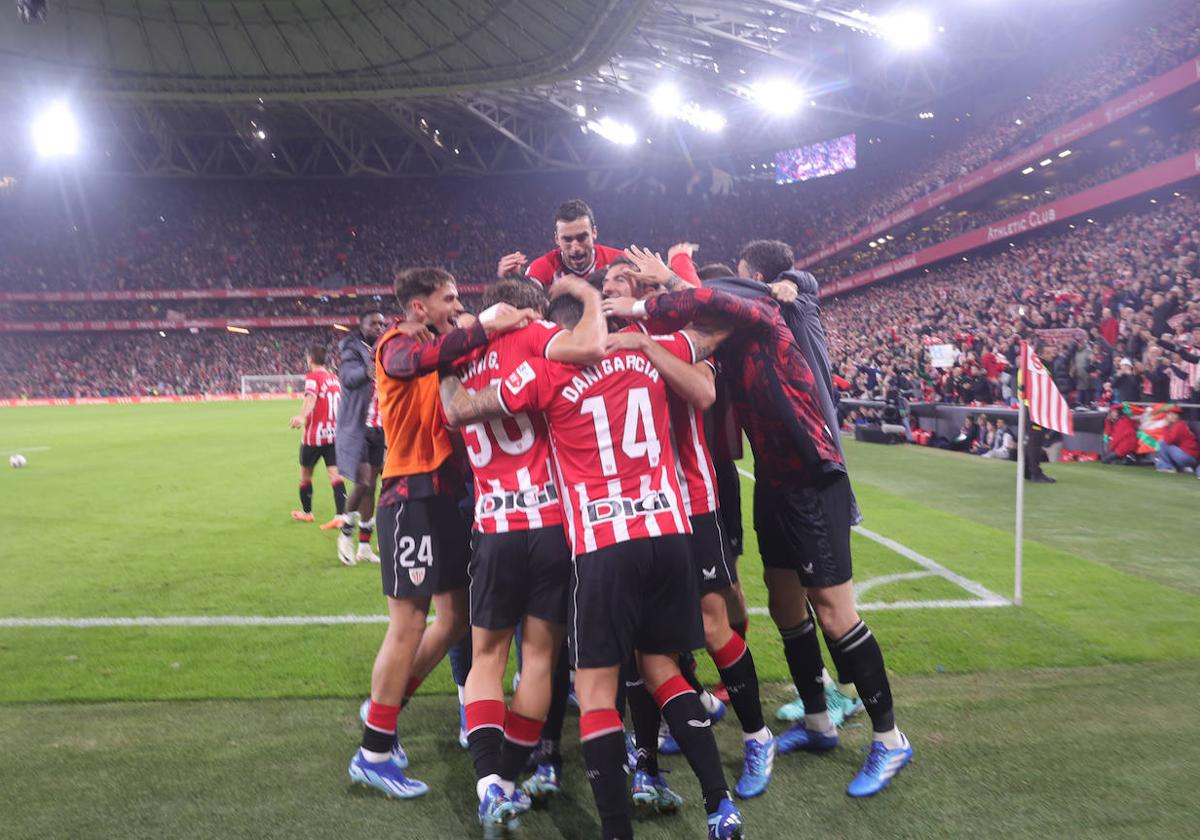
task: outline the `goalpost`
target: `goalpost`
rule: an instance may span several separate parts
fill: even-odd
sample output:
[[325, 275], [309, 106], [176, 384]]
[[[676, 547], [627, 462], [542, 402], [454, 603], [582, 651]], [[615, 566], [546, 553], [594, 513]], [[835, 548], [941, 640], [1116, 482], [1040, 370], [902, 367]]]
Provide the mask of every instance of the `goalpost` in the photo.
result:
[[305, 374], [276, 374], [274, 375], [242, 375], [240, 379], [241, 383], [241, 393], [243, 397], [254, 394], [303, 394]]

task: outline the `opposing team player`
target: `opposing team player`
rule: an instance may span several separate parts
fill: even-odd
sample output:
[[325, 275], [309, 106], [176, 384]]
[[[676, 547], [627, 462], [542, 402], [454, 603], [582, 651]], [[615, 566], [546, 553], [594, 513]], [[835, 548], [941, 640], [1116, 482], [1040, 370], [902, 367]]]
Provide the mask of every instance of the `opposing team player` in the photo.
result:
[[312, 485], [313, 469], [319, 460], [323, 460], [332, 486], [337, 515], [344, 513], [347, 493], [336, 466], [335, 436], [340, 394], [339, 382], [336, 376], [326, 369], [327, 351], [323, 345], [313, 345], [306, 353], [307, 372], [304, 383], [304, 398], [301, 412], [290, 419], [289, 427], [303, 430], [299, 456], [300, 472], [299, 494], [302, 508], [291, 512], [292, 519], [312, 523]]
[[[548, 287], [560, 277], [571, 276], [586, 278], [595, 270], [603, 269], [622, 254], [622, 250], [597, 244], [596, 239], [598, 232], [592, 210], [582, 199], [571, 199], [560, 205], [554, 215], [554, 237], [556, 248], [536, 259], [528, 266], [527, 275]], [[502, 278], [520, 271], [528, 259], [522, 252], [514, 252], [501, 257], [498, 266], [498, 275]]]
[[[626, 777], [626, 749], [616, 701], [620, 666], [636, 654], [638, 669], [702, 785], [710, 838], [743, 837], [742, 819], [730, 797], [708, 717], [698, 697], [679, 672], [677, 653], [699, 647], [704, 639], [696, 579], [690, 556], [690, 527], [683, 507], [670, 435], [665, 381], [644, 353], [623, 350], [610, 353], [594, 366], [580, 368], [531, 357], [506, 372], [500, 388], [471, 395], [452, 379], [443, 380], [452, 391], [442, 394], [449, 418], [464, 424], [541, 410], [546, 416], [560, 493], [574, 555], [573, 587], [568, 629], [581, 712], [580, 729], [584, 759], [606, 840], [633, 837]], [[581, 318], [581, 304], [563, 295], [550, 306], [551, 319], [570, 328]], [[689, 339], [679, 334], [662, 338], [664, 348], [690, 364], [697, 362]]]
[[[374, 526], [376, 485], [383, 466], [385, 444], [375, 385], [374, 345], [384, 331], [386, 322], [380, 310], [370, 310], [361, 315], [358, 329], [345, 337], [340, 344], [339, 380], [342, 388], [342, 400], [337, 421], [337, 448], [340, 474], [354, 484], [347, 499], [346, 512], [323, 525], [323, 529], [340, 529], [337, 546], [339, 559], [344, 565], [353, 565], [359, 561], [380, 562], [370, 545]], [[358, 525], [357, 549], [355, 548], [354, 529]]]
[[[551, 676], [565, 635], [571, 552], [563, 530], [559, 494], [552, 475], [548, 433], [541, 413], [518, 413], [513, 416], [468, 424], [461, 429], [474, 477], [475, 492], [473, 552], [469, 572], [470, 621], [472, 629], [472, 665], [465, 688], [468, 743], [476, 769], [480, 819], [486, 837], [500, 837], [516, 826], [516, 816], [530, 805], [528, 796], [515, 790], [515, 781], [538, 743], [551, 700]], [[580, 279], [564, 279], [554, 286], [556, 294], [570, 293], [584, 300], [584, 317], [572, 332], [542, 320], [502, 335], [468, 357], [451, 373], [470, 393], [496, 389], [502, 371], [531, 358], [594, 364], [604, 355], [606, 331], [598, 293]], [[518, 309], [545, 310], [546, 298], [541, 286], [526, 279], [503, 280], [489, 287], [483, 298], [484, 309], [502, 301]], [[502, 680], [517, 624], [522, 624], [520, 678], [506, 711]]]
[[[530, 322], [535, 314], [501, 305], [468, 326], [456, 327], [463, 310], [453, 276], [437, 268], [417, 268], [402, 272], [395, 281], [395, 292], [405, 317], [377, 341], [376, 379], [387, 448], [379, 509], [382, 581], [390, 619], [374, 665], [370, 700], [361, 745], [348, 766], [350, 778], [399, 799], [424, 795], [428, 786], [403, 774], [408, 761], [396, 739], [396, 724], [402, 703], [467, 629], [466, 597], [469, 527], [459, 514], [459, 502], [465, 493], [466, 470], [457, 457], [443, 420], [438, 392], [438, 368], [449, 366], [487, 342], [489, 336]], [[437, 608], [436, 620], [427, 627], [426, 620], [431, 601]]]
[[[912, 747], [895, 724], [892, 697], [880, 646], [855, 609], [850, 549], [851, 495], [843, 459], [816, 399], [813, 373], [773, 301], [748, 301], [709, 289], [684, 289], [644, 300], [607, 299], [604, 310], [620, 317], [651, 318], [671, 324], [706, 323], [697, 342], [703, 352], [720, 344], [718, 356], [727, 375], [739, 417], [754, 450], [756, 475], [754, 513], [771, 614], [779, 629], [790, 670], [806, 707], [805, 718], [779, 737], [779, 750], [827, 751], [838, 744], [838, 733], [827, 712], [822, 676], [823, 666], [815, 623], [806, 606], [811, 601], [839, 675], [854, 684], [872, 721], [874, 737], [866, 762], [846, 791], [852, 796], [870, 796], [886, 788], [895, 774], [912, 760]], [[669, 275], [665, 265], [651, 255], [637, 251], [631, 253], [643, 274]], [[743, 254], [738, 274], [774, 278], [771, 268], [752, 264], [760, 255]]]

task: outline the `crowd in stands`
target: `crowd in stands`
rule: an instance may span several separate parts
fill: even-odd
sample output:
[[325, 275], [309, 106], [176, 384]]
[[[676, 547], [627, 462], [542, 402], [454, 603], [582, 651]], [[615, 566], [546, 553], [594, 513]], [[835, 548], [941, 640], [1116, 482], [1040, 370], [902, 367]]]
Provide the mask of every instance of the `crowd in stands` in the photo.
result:
[[[0, 397], [76, 398], [87, 397], [239, 393], [243, 374], [304, 374], [306, 348], [317, 342], [333, 348], [344, 333], [323, 329], [257, 330], [245, 335], [216, 331], [174, 331], [162, 336], [155, 332], [117, 332], [80, 335], [0, 335], [0, 355], [8, 362], [0, 368]], [[336, 367], [337, 353], [330, 354], [331, 366]]]
[[844, 198], [828, 221], [829, 239], [839, 238], [862, 228], [917, 199], [993, 161], [1006, 158], [1053, 130], [1129, 89], [1143, 83], [1200, 53], [1200, 6], [1189, 0], [1177, 0], [1151, 7], [1143, 21], [1100, 49], [1067, 64], [1041, 81], [1032, 92], [1014, 96], [1013, 104], [988, 118], [976, 121], [967, 132], [930, 150], [929, 154], [905, 166], [894, 166], [869, 185], [861, 184]]
[[861, 245], [811, 267], [811, 271], [824, 281], [846, 277], [950, 239], [958, 235], [1065, 198], [1200, 146], [1200, 122], [1187, 129], [1132, 144], [1114, 160], [1095, 167], [1086, 167], [1075, 177], [1034, 187], [997, 202], [991, 207], [967, 210], [955, 208], [933, 213], [882, 237], [886, 241], [872, 245]]
[[[968, 404], [1011, 404], [1014, 398], [1016, 366], [1021, 336], [1034, 340], [1060, 391], [1073, 406], [1129, 402], [1200, 402], [1200, 204], [1192, 192], [1162, 203], [1118, 215], [1108, 220], [1035, 236], [986, 258], [960, 263], [834, 299], [824, 308], [832, 361], [850, 397], [880, 399], [899, 394], [906, 400]], [[950, 346], [944, 367], [934, 366], [935, 346]]]

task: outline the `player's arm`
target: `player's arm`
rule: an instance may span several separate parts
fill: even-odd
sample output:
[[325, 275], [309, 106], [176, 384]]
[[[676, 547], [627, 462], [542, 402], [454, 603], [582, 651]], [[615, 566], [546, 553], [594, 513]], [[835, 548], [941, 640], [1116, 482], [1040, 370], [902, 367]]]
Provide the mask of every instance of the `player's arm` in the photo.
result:
[[722, 326], [748, 328], [756, 330], [770, 330], [774, 313], [763, 304], [708, 288], [682, 290], [639, 301], [613, 298], [604, 301], [605, 314], [621, 317], [639, 319], [651, 318], [682, 323], [692, 323], [698, 321], [718, 321]]
[[370, 375], [360, 353], [357, 348], [352, 345], [356, 342], [347, 341], [341, 351], [338, 372], [340, 381], [343, 388], [351, 390], [361, 387], [370, 380]]
[[580, 320], [572, 330], [562, 331], [552, 338], [546, 349], [546, 356], [549, 360], [578, 365], [589, 365], [597, 363], [605, 354], [605, 344], [608, 337], [607, 322], [602, 310], [602, 298], [599, 292], [585, 281], [574, 277], [562, 277], [551, 287], [551, 296], [556, 297], [562, 294], [569, 294], [583, 302], [584, 310]]
[[682, 242], [672, 245], [668, 250], [667, 262], [674, 275], [673, 280], [682, 282], [668, 282], [667, 286], [668, 290], [672, 291], [689, 286], [698, 288], [702, 285], [695, 266], [693, 256], [698, 247], [695, 243], [687, 242]]
[[475, 348], [485, 345], [489, 337], [524, 325], [537, 317], [536, 313], [527, 309], [519, 310], [505, 304], [498, 304], [483, 313], [477, 321], [468, 327], [455, 329], [424, 344], [410, 335], [396, 334], [385, 342], [379, 351], [384, 371], [391, 377], [399, 379], [412, 379], [448, 367]]
[[303, 400], [301, 412], [297, 415], [291, 418], [289, 424], [291, 428], [302, 428], [305, 424], [313, 412], [318, 399], [316, 393], [311, 391], [306, 391]]
[[458, 377], [450, 373], [440, 379], [439, 390], [447, 423], [450, 428], [458, 428], [480, 421], [502, 417], [507, 413], [501, 403], [497, 389], [491, 388], [472, 394], [462, 384]]
[[695, 364], [680, 358], [653, 338], [641, 332], [622, 332], [609, 336], [607, 348], [609, 352], [626, 349], [636, 350], [645, 354], [665, 380], [669, 388], [694, 407], [706, 411], [715, 401], [715, 376], [711, 365], [706, 362]]

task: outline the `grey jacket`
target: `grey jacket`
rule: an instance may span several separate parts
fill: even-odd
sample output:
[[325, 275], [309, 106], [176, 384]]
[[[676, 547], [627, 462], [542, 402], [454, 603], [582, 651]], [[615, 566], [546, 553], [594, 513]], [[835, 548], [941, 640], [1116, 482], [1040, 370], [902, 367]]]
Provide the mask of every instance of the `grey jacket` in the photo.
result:
[[340, 342], [339, 380], [341, 387], [341, 396], [336, 424], [336, 454], [339, 474], [348, 480], [354, 481], [356, 469], [364, 454], [366, 420], [373, 391], [372, 383], [367, 369], [374, 366], [372, 350], [364, 341], [360, 332], [354, 331]]

